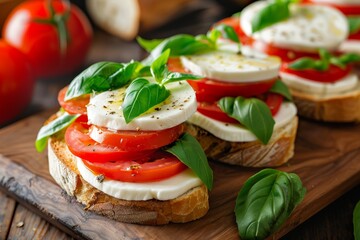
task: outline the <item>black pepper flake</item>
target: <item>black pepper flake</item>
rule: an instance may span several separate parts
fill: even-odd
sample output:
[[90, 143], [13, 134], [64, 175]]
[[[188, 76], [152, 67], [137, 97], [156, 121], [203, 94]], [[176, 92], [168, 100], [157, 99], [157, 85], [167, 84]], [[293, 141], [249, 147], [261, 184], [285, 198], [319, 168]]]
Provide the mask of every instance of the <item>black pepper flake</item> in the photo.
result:
[[104, 105], [103, 108], [107, 109], [106, 108], [108, 107]]
[[157, 107], [153, 110], [158, 111], [162, 110], [161, 109], [160, 107]]
[[179, 84], [180, 85], [184, 84], [180, 81]]
[[181, 104], [178, 106], [182, 107], [185, 105]]
[[152, 114], [151, 118], [155, 118], [154, 114], [153, 116]]
[[110, 104], [114, 102], [115, 101], [109, 100], [108, 103], [110, 103]]
[[171, 109], [167, 108], [165, 109], [169, 111]]
[[115, 114], [115, 111], [111, 111], [113, 112], [110, 112], [108, 113], [112, 115]]
[[159, 119], [159, 117], [155, 118], [158, 119]]
[[229, 126], [229, 124], [227, 123], [225, 123], [225, 126]]
[[102, 183], [104, 181], [105, 177], [103, 174], [99, 174], [101, 175], [96, 176], [96, 180], [100, 183]]
[[92, 151], [95, 152], [96, 151], [93, 147]]

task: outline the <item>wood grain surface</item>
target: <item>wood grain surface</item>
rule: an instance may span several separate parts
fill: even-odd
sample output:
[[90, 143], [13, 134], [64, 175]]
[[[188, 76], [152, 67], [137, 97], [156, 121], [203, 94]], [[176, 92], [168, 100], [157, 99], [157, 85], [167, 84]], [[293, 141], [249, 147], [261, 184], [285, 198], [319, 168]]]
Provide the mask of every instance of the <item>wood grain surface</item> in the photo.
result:
[[[169, 236], [177, 236], [177, 239], [232, 239], [238, 236], [233, 211], [237, 193], [246, 179], [259, 170], [232, 166], [211, 162], [215, 178], [214, 189], [210, 194], [210, 211], [203, 219], [184, 224], [170, 224], [158, 227], [126, 224], [113, 221], [84, 210], [82, 206], [66, 195], [54, 182], [48, 172], [47, 153], [38, 154], [34, 148], [34, 142], [38, 130], [44, 121], [52, 112], [47, 111], [16, 123], [0, 130], [0, 188], [23, 204], [31, 209], [64, 231], [77, 238], [102, 239], [123, 239], [145, 238], [168, 239]], [[301, 119], [296, 142], [295, 157], [285, 166], [278, 168], [290, 172], [294, 172], [299, 175], [308, 191], [304, 200], [280, 230], [272, 236], [275, 239], [279, 238], [306, 220], [350, 189], [358, 184], [360, 180], [360, 141], [359, 137], [360, 125], [350, 124], [345, 125], [323, 124]], [[10, 236], [16, 230], [10, 229]]]

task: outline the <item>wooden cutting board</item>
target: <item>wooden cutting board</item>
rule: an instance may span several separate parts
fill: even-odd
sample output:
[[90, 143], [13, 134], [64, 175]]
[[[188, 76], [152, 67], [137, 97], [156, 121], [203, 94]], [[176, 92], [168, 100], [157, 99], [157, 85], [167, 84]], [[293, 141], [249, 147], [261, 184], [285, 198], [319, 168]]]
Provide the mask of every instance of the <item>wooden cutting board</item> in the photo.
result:
[[[236, 223], [233, 211], [237, 194], [246, 179], [260, 169], [247, 168], [230, 166], [223, 164], [211, 162], [215, 177], [214, 188], [210, 195], [210, 210], [204, 218], [196, 221], [184, 224], [170, 224], [163, 226], [147, 226], [119, 223], [86, 211], [74, 199], [69, 197], [57, 186], [48, 173], [47, 153], [38, 154], [34, 148], [34, 142], [38, 130], [51, 112], [44, 112], [21, 121], [0, 130], [0, 189], [66, 232], [77, 238], [100, 239], [167, 239], [171, 236], [176, 236], [176, 239], [234, 239], [238, 238]], [[360, 182], [360, 125], [352, 124], [324, 124], [301, 119], [296, 142], [295, 157], [279, 170], [298, 173], [307, 189], [307, 193], [304, 200], [297, 208], [292, 215], [279, 231], [273, 235], [274, 239], [279, 238], [306, 220]]]

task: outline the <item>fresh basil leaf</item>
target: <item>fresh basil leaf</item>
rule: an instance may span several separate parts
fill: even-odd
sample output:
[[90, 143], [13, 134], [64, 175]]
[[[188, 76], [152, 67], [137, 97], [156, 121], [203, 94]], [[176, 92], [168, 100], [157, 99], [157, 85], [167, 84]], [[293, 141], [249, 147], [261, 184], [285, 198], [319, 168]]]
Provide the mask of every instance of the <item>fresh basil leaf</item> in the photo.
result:
[[172, 82], [176, 82], [184, 80], [194, 80], [203, 78], [203, 76], [200, 76], [191, 74], [175, 72], [168, 72], [164, 79], [162, 80], [161, 84], [164, 85]]
[[164, 39], [157, 39], [147, 40], [140, 37], [137, 37], [136, 39], [140, 46], [145, 49], [145, 50], [149, 52], [151, 51], [159, 45], [163, 40]]
[[199, 53], [207, 51], [214, 50], [214, 48], [209, 41], [200, 41], [196, 40], [194, 36], [189, 35], [185, 34], [179, 34], [163, 40], [158, 46], [153, 49], [148, 57], [141, 62], [145, 65], [150, 65], [157, 58], [167, 49], [171, 49], [171, 56], [191, 55], [192, 54]]
[[119, 88], [125, 85], [136, 76], [136, 71], [138, 70], [140, 62], [133, 61], [126, 64], [111, 62], [102, 62], [96, 63], [92, 65], [77, 76], [70, 84], [68, 89], [66, 93], [65, 100], [67, 100], [78, 97], [82, 95], [91, 93], [94, 91], [100, 92]]
[[234, 13], [231, 17], [236, 18], [240, 18], [241, 14], [241, 12], [236, 12], [238, 13]]
[[159, 84], [167, 74], [168, 73], [167, 64], [168, 59], [170, 54], [170, 49], [166, 49], [158, 58], [154, 60], [150, 67], [150, 70], [152, 75]]
[[292, 101], [292, 96], [287, 86], [279, 79], [277, 79], [270, 89], [269, 91], [273, 93], [276, 93], [281, 95], [287, 99], [287, 100]]
[[267, 144], [270, 139], [272, 135], [275, 123], [270, 110], [268, 106], [262, 101], [258, 99], [254, 98], [248, 98], [238, 97], [234, 98], [230, 97], [226, 97], [221, 99], [220, 99], [218, 103], [220, 108], [224, 112], [229, 116], [239, 121], [243, 125], [251, 131], [263, 144]]
[[166, 100], [170, 94], [170, 91], [163, 86], [156, 83], [150, 83], [147, 79], [139, 78], [132, 81], [128, 88], [126, 89], [124, 101], [122, 105], [123, 112], [126, 123], [128, 123], [135, 118], [149, 110], [152, 107]]
[[277, 230], [287, 219], [295, 208], [304, 198], [306, 191], [299, 177], [293, 173], [288, 173], [273, 169], [265, 169], [252, 176], [247, 180], [237, 196], [235, 210], [236, 220], [238, 227], [239, 234], [241, 239], [265, 239]]
[[360, 29], [360, 17], [347, 17], [349, 28], [349, 33], [352, 34], [357, 33]]
[[346, 53], [348, 54], [344, 54], [339, 57], [338, 58], [339, 62], [340, 62], [345, 65], [352, 63], [359, 62], [360, 62], [360, 56], [359, 54], [351, 53]]
[[64, 114], [49, 123], [41, 128], [38, 133], [35, 144], [36, 149], [38, 152], [42, 152], [45, 148], [47, 143], [48, 138], [52, 135], [67, 127], [68, 126], [77, 119], [80, 115], [69, 115], [69, 114], [65, 112]]
[[312, 58], [307, 57], [303, 57], [291, 63], [289, 66], [290, 69], [299, 70], [314, 69], [320, 71], [326, 71], [329, 67], [329, 63], [321, 60], [316, 60]]
[[251, 25], [252, 23], [252, 32], [254, 33], [274, 24], [280, 22], [289, 18], [290, 16], [289, 3], [290, 5], [289, 1], [275, 1], [270, 3], [256, 14], [252, 20]]
[[214, 27], [216, 28], [213, 29], [219, 30], [221, 32], [221, 36], [226, 39], [228, 39], [234, 42], [239, 43], [240, 43], [239, 37], [238, 36], [233, 27], [229, 26], [225, 24], [220, 24]]
[[208, 163], [207, 158], [201, 146], [197, 140], [189, 134], [184, 133], [181, 138], [174, 143], [170, 148], [166, 149], [166, 151], [174, 155], [182, 162], [186, 165], [199, 177], [210, 191], [213, 187], [213, 173]]
[[355, 240], [360, 240], [360, 200], [356, 205], [354, 210], [353, 213], [353, 222], [354, 232], [354, 236]]

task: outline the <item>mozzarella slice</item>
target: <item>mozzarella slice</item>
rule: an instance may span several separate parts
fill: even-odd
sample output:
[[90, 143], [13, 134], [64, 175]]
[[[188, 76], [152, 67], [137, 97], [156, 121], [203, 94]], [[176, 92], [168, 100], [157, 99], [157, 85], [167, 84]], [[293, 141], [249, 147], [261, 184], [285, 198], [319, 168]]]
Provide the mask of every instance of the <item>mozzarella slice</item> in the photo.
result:
[[269, 57], [262, 59], [249, 58], [232, 52], [222, 51], [217, 51], [204, 54], [187, 56], [182, 56], [181, 61], [184, 67], [193, 73], [204, 76], [210, 79], [229, 82], [250, 82], [271, 79], [277, 77], [280, 66], [280, 60], [275, 57]]
[[243, 10], [240, 19], [240, 23], [243, 30], [248, 36], [252, 36], [254, 39], [269, 43], [279, 47], [305, 51], [317, 52], [319, 48], [324, 48], [330, 50], [335, 50], [341, 42], [342, 42], [348, 37], [348, 25], [346, 17], [339, 10], [323, 5], [310, 5], [292, 4], [290, 9], [291, 13], [291, 17], [284, 21], [275, 24], [252, 34], [251, 20], [269, 3], [266, 1], [260, 1], [249, 5]]
[[125, 92], [125, 88], [104, 92], [91, 96], [90, 101], [87, 107], [88, 121], [91, 124], [115, 130], [160, 130], [173, 127], [185, 121], [195, 112], [197, 107], [195, 93], [189, 84], [185, 81], [166, 84], [166, 88], [170, 90], [171, 94], [167, 100], [159, 105], [154, 107], [149, 111], [134, 119], [130, 123], [126, 124], [121, 106], [122, 105]]
[[360, 1], [358, 0], [312, 0], [312, 2], [317, 3], [330, 3], [340, 5], [360, 5]]
[[357, 40], [349, 39], [341, 43], [341, 44], [338, 49], [340, 52], [347, 53], [355, 53], [360, 54], [360, 40]]
[[323, 83], [310, 80], [302, 78], [293, 74], [286, 73], [281, 71], [280, 75], [284, 83], [291, 88], [306, 92], [313, 93], [321, 95], [339, 93], [353, 89], [357, 85], [358, 81], [358, 76], [352, 73], [337, 82], [331, 83]]
[[80, 174], [84, 180], [97, 189], [115, 198], [127, 200], [148, 200], [152, 199], [163, 200], [168, 200], [176, 198], [189, 190], [202, 184], [201, 180], [194, 174], [192, 170], [188, 169], [170, 178], [161, 181], [141, 183], [122, 182], [105, 178], [102, 182], [97, 181], [97, 176], [92, 173], [84, 164], [80, 158], [77, 158], [77, 166]]
[[[239, 124], [230, 124], [215, 120], [197, 112], [187, 121], [202, 128], [209, 132], [215, 136], [226, 141], [237, 142], [249, 142], [257, 140], [256, 136], [243, 126]], [[274, 130], [283, 126], [289, 123], [296, 114], [297, 112], [296, 106], [290, 102], [286, 102], [281, 105], [278, 113], [274, 117], [275, 123]]]

